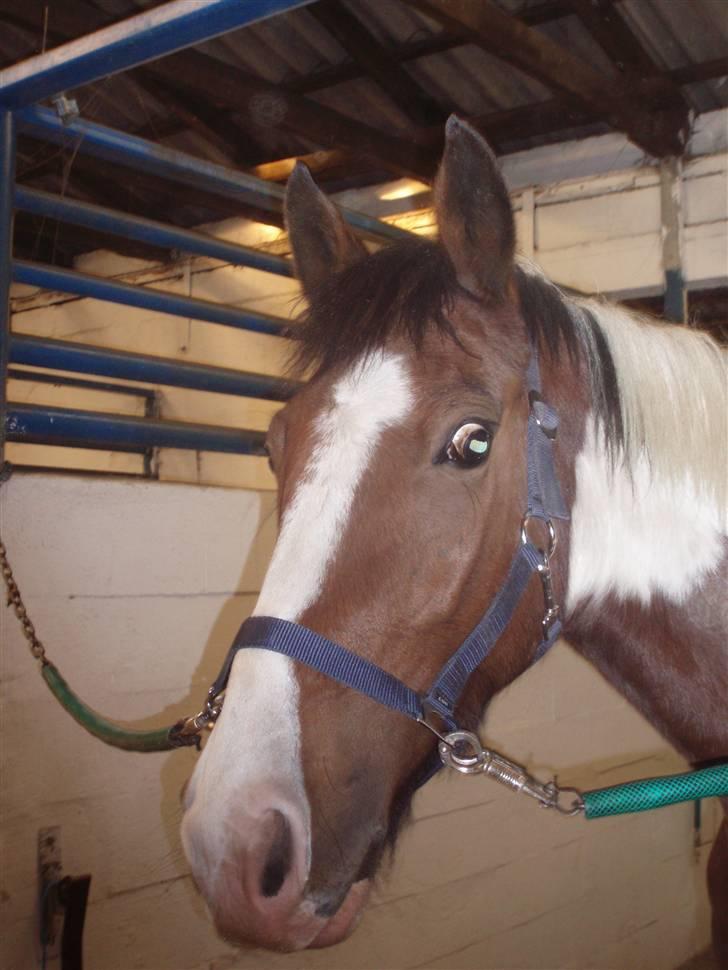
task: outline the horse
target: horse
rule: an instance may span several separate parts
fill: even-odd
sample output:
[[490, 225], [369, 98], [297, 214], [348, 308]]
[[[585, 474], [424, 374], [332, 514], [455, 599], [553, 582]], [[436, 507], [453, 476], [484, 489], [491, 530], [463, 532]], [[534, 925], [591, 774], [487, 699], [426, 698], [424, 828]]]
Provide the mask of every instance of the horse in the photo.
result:
[[[421, 693], [483, 615], [504, 580], [523, 522], [527, 483], [528, 367], [537, 353], [544, 398], [561, 418], [552, 453], [568, 515], [554, 523], [553, 590], [562, 608], [562, 635], [695, 766], [728, 757], [728, 657], [724, 583], [728, 558], [726, 510], [726, 357], [703, 332], [639, 316], [603, 301], [569, 297], [515, 253], [514, 219], [508, 191], [490, 148], [476, 131], [453, 116], [447, 123], [444, 154], [433, 187], [439, 238], [403, 240], [369, 253], [300, 163], [289, 178], [284, 209], [294, 262], [308, 306], [292, 328], [293, 371], [309, 378], [270, 425], [266, 448], [278, 485], [280, 534], [253, 615], [300, 624], [392, 674]], [[353, 932], [382, 859], [394, 845], [414, 792], [430, 772], [438, 738], [419, 723], [289, 657], [260, 648], [235, 654], [220, 715], [186, 788], [181, 835], [187, 859], [221, 936], [283, 951], [334, 945]], [[530, 666], [543, 631], [544, 591], [532, 578], [497, 643], [470, 678], [456, 708], [458, 725], [475, 731], [491, 698]], [[728, 820], [723, 821], [711, 855], [708, 874], [716, 952], [728, 967]]]

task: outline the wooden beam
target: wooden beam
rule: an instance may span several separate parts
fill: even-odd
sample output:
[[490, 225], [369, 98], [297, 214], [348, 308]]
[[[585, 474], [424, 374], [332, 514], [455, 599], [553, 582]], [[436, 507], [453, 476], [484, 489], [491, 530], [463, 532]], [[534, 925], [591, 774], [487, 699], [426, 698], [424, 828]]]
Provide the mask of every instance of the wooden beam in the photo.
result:
[[421, 127], [444, 122], [445, 115], [441, 107], [420, 86], [395, 57], [378, 41], [361, 20], [337, 0], [321, 0], [308, 7], [308, 11], [337, 41], [364, 73], [376, 81], [386, 96], [392, 99], [411, 121]]
[[674, 113], [643, 109], [630, 86], [604, 76], [560, 45], [507, 13], [492, 0], [405, 0], [411, 5], [450, 29], [469, 30], [474, 43], [568, 98], [599, 118], [603, 118], [614, 128], [625, 132], [634, 143], [656, 157], [681, 153], [686, 141], [688, 125], [688, 109], [676, 117]]
[[679, 115], [689, 109], [678, 85], [665, 73], [661, 72], [639, 40], [622, 17], [614, 0], [569, 0], [580, 21], [610, 59], [614, 70], [622, 74], [624, 80], [649, 100], [650, 106]]
[[687, 293], [683, 271], [683, 227], [682, 198], [683, 186], [681, 161], [676, 157], [662, 159], [660, 166], [660, 198], [661, 220], [662, 262], [665, 282], [664, 303], [664, 317], [675, 322], [687, 322]]
[[353, 160], [350, 154], [336, 150], [323, 151], [271, 161], [254, 166], [248, 171], [255, 176], [273, 182], [282, 182], [286, 181], [298, 161], [303, 161], [314, 175], [329, 173], [333, 170], [339, 170], [346, 171], [350, 169]]
[[631, 31], [622, 17], [614, 0], [570, 0], [573, 11], [612, 62], [616, 69], [624, 73], [639, 72], [644, 76], [657, 73], [656, 66], [638, 39]]
[[728, 56], [687, 65], [670, 71], [669, 76], [676, 84], [685, 85], [715, 79], [721, 77], [728, 76]]
[[[417, 38], [387, 50], [388, 56], [397, 63], [407, 62], [439, 53], [443, 53], [470, 43], [471, 39], [467, 30], [447, 30]], [[356, 61], [352, 59], [340, 65], [328, 66], [306, 77], [293, 79], [282, 84], [290, 93], [308, 94], [362, 77], [362, 71]], [[523, 9], [517, 12], [518, 18], [527, 24], [533, 26], [559, 19], [568, 16], [572, 13], [568, 0], [544, 0], [540, 3], [532, 4], [527, 1]]]
[[419, 179], [432, 177], [437, 160], [421, 151], [411, 138], [403, 139], [390, 136], [314, 102], [252, 77], [239, 69], [194, 49], [190, 49], [149, 64], [144, 68], [159, 78], [171, 80], [180, 87], [194, 92], [202, 88], [221, 106], [245, 116], [248, 123], [254, 126], [270, 126], [305, 138], [325, 148], [343, 149], [367, 157], [386, 170]]

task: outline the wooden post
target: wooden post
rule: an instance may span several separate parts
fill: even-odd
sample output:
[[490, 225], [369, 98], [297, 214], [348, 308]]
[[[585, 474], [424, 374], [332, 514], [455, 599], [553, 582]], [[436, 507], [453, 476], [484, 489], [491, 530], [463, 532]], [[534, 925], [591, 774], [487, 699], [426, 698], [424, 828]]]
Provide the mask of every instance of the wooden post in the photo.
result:
[[660, 164], [661, 219], [662, 237], [662, 260], [665, 283], [664, 300], [664, 319], [683, 323], [687, 322], [687, 293], [682, 268], [683, 232], [682, 201], [682, 160], [674, 156], [663, 159]]

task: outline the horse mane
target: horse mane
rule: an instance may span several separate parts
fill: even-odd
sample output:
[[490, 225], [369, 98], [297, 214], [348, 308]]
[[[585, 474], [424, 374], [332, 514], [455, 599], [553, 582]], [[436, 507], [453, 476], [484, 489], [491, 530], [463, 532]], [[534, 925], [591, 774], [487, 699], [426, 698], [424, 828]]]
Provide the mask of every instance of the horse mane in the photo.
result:
[[623, 434], [620, 457], [629, 471], [642, 459], [646, 459], [652, 472], [669, 482], [679, 482], [689, 475], [698, 492], [725, 509], [728, 493], [728, 354], [710, 335], [690, 326], [672, 324], [629, 311], [603, 300], [592, 299], [575, 301], [575, 312], [589, 314], [599, 328], [613, 362], [618, 386]]
[[[653, 469], [673, 480], [686, 467], [718, 502], [725, 499], [727, 488], [725, 462], [727, 380], [724, 351], [707, 335], [693, 329], [666, 324], [601, 300], [573, 299], [564, 293], [529, 262], [518, 259], [515, 269], [515, 283], [523, 318], [532, 342], [557, 362], [565, 358], [587, 367], [596, 422], [612, 462], [623, 462], [628, 471], [644, 454]], [[321, 373], [335, 366], [348, 366], [382, 349], [391, 338], [405, 337], [419, 350], [427, 332], [433, 328], [458, 343], [458, 336], [449, 318], [457, 294], [463, 293], [445, 249], [436, 242], [414, 237], [379, 250], [330, 277], [309, 296], [309, 306], [290, 330], [293, 371]]]

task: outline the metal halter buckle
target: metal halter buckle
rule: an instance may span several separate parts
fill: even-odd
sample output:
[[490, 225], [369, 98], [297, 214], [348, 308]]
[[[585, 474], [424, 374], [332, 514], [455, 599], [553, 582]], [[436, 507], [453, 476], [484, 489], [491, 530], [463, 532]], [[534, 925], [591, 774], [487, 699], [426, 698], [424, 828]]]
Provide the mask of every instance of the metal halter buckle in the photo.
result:
[[538, 402], [546, 406], [540, 393], [536, 389], [531, 389], [528, 393], [528, 397], [530, 412], [533, 416], [535, 422], [545, 436], [551, 440], [555, 439], [557, 435], [557, 427], [545, 424], [539, 415], [538, 410], [535, 406]]
[[217, 695], [212, 688], [208, 692], [204, 706], [198, 714], [182, 719], [173, 729], [175, 738], [180, 745], [194, 745], [199, 749], [202, 734], [204, 730], [212, 730], [217, 719], [221, 713], [223, 699], [222, 694]]
[[[526, 514], [522, 520], [521, 529], [521, 541], [524, 545], [530, 543], [535, 546], [543, 557], [543, 561], [537, 567], [537, 571], [541, 580], [544, 600], [544, 615], [542, 621], [543, 638], [548, 641], [555, 624], [560, 618], [560, 609], [554, 594], [550, 561], [556, 548], [557, 540], [555, 528], [552, 520]], [[548, 532], [548, 543], [545, 550], [528, 537], [529, 523], [535, 519], [543, 523]]]

